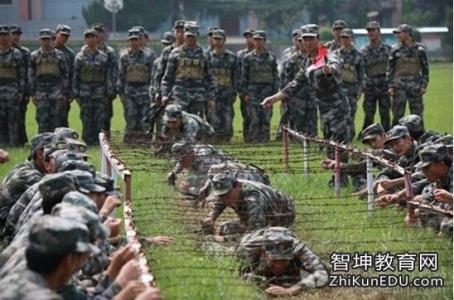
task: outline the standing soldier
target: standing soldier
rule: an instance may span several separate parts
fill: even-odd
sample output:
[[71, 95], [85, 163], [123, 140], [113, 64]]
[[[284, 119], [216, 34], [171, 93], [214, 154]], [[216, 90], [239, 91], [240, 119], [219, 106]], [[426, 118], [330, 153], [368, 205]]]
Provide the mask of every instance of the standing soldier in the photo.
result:
[[130, 48], [120, 56], [119, 66], [118, 89], [124, 108], [124, 114], [126, 122], [126, 128], [124, 138], [125, 142], [135, 141], [138, 138], [144, 138], [147, 131], [146, 124], [143, 120], [150, 105], [149, 90], [152, 74], [154, 57], [143, 48], [140, 41], [140, 31], [134, 28], [129, 30], [128, 37]]
[[53, 132], [58, 126], [58, 116], [59, 110], [54, 108], [59, 107], [59, 102], [68, 102], [70, 96], [68, 88], [70, 80], [64, 53], [52, 46], [54, 35], [52, 30], [45, 28], [40, 31], [39, 36], [41, 46], [40, 49], [33, 51], [31, 55], [31, 60], [29, 72], [30, 93], [33, 102], [36, 106], [36, 120], [38, 124], [38, 132]]
[[225, 42], [226, 38], [225, 31], [221, 29], [218, 29], [213, 31], [212, 35], [214, 48], [211, 53], [211, 63], [213, 70], [213, 74], [215, 78], [217, 85], [216, 101], [214, 110], [210, 122], [214, 127], [218, 141], [229, 142], [233, 136], [233, 125], [232, 125], [234, 114], [233, 104], [236, 96], [240, 73], [238, 60], [235, 54], [225, 48]]
[[208, 45], [206, 51], [209, 56], [214, 49], [214, 40], [213, 35], [214, 31], [215, 31], [221, 28], [219, 28], [215, 26], [212, 26], [207, 29], [207, 43]]
[[425, 94], [429, 80], [429, 67], [425, 47], [421, 44], [414, 41], [412, 34], [412, 27], [406, 24], [401, 24], [393, 31], [396, 35], [399, 41], [397, 45], [393, 46], [391, 52], [388, 64], [387, 79], [389, 86], [388, 92], [392, 98], [393, 125], [397, 124], [399, 120], [404, 114], [407, 100], [408, 101], [411, 114], [415, 114], [422, 117], [424, 108], [423, 101], [423, 95]]
[[[67, 66], [67, 70], [69, 74], [69, 78], [72, 79], [75, 54], [74, 50], [66, 45], [71, 33], [71, 27], [63, 24], [59, 24], [56, 29], [56, 35], [54, 47], [64, 53]], [[68, 87], [68, 91], [64, 92], [69, 95], [68, 101], [60, 101], [57, 105], [58, 115], [58, 119], [57, 123], [59, 127], [68, 127], [68, 117], [71, 106], [72, 96], [71, 79]]]
[[[19, 110], [20, 116], [18, 119], [19, 144], [25, 144], [28, 140], [25, 123], [26, 117], [27, 106], [29, 102], [29, 93], [28, 80], [26, 80], [26, 85], [24, 89], [24, 95], [23, 99], [19, 103]], [[22, 32], [21, 27], [17, 25], [10, 25], [10, 32], [11, 36], [10, 39], [11, 46], [17, 49], [21, 52], [26, 69], [26, 78], [29, 79], [27, 74], [30, 62], [30, 50], [27, 48], [20, 45], [19, 44]]]
[[353, 45], [353, 30], [346, 28], [341, 31], [341, 47], [333, 52], [339, 59], [341, 70], [340, 77], [341, 81], [340, 85], [344, 93], [348, 98], [350, 107], [351, 135], [348, 141], [352, 141], [355, 134], [355, 117], [357, 109], [357, 102], [365, 85], [365, 68], [363, 56]]
[[363, 126], [363, 130], [373, 123], [377, 103], [378, 101], [379, 112], [382, 125], [386, 133], [390, 128], [390, 110], [391, 102], [387, 90], [386, 72], [389, 55], [391, 50], [390, 46], [381, 42], [380, 23], [376, 21], [371, 21], [366, 24], [366, 28], [370, 43], [369, 45], [365, 45], [361, 50], [364, 57], [366, 70], [366, 83], [363, 106], [365, 116]]
[[79, 104], [81, 109], [80, 116], [82, 120], [83, 130], [82, 136], [84, 141], [88, 144], [92, 145], [97, 143], [98, 139], [98, 135], [106, 123], [106, 118], [110, 117], [107, 111], [110, 100], [115, 96], [112, 78], [109, 65], [109, 56], [104, 52], [97, 48], [97, 38], [96, 40], [97, 31], [93, 29], [89, 29], [84, 32], [84, 40], [86, 44], [76, 56], [74, 64], [73, 85], [73, 95]]
[[208, 107], [210, 110], [214, 109], [214, 103], [216, 87], [209, 64], [209, 60], [203, 49], [198, 45], [197, 40], [199, 33], [199, 26], [194, 22], [186, 22], [184, 26], [184, 44], [171, 52], [166, 69], [161, 85], [162, 100], [165, 104], [169, 99], [176, 104], [180, 105], [184, 111], [204, 117], [206, 113], [205, 108], [208, 100]]
[[[254, 45], [253, 34], [254, 30], [246, 29], [243, 34], [245, 40], [246, 48], [242, 49], [237, 52], [237, 56], [239, 60], [240, 70], [242, 70], [242, 63], [245, 55], [252, 51], [254, 49]], [[243, 119], [243, 124], [242, 128], [243, 132], [243, 137], [245, 142], [251, 142], [251, 137], [248, 132], [249, 128], [250, 119], [246, 109], [247, 105], [243, 97], [240, 93], [240, 106], [241, 112]]]
[[261, 108], [260, 102], [268, 95], [275, 93], [279, 88], [279, 80], [277, 70], [277, 64], [275, 56], [266, 49], [266, 32], [261, 30], [256, 30], [253, 36], [255, 49], [245, 56], [242, 65], [242, 87], [243, 98], [247, 105], [247, 112], [250, 118], [249, 132], [254, 143], [267, 142], [270, 140], [270, 123], [272, 115], [272, 107]]
[[118, 63], [116, 54], [114, 49], [110, 46], [106, 44], [106, 38], [107, 40], [104, 24], [98, 23], [93, 26], [97, 33], [97, 45], [98, 49], [107, 54], [108, 58], [108, 71], [111, 75], [111, 81], [109, 84], [113, 90], [109, 96], [107, 107], [107, 115], [104, 119], [104, 124], [102, 129], [108, 133], [110, 133], [111, 124], [111, 120], [113, 116], [113, 102], [116, 97], [116, 85], [118, 78]]
[[298, 51], [300, 46], [299, 43], [300, 33], [301, 35], [300, 29], [294, 29], [292, 32], [292, 46], [284, 49], [284, 50], [282, 53], [282, 61], [284, 61], [290, 57], [290, 56]]
[[341, 31], [345, 28], [347, 27], [346, 22], [343, 20], [335, 20], [332, 26], [332, 32], [334, 36], [334, 40], [330, 41], [324, 45], [331, 52], [341, 47]]
[[21, 144], [19, 139], [18, 122], [20, 115], [18, 103], [23, 100], [26, 80], [26, 67], [23, 62], [23, 58], [20, 50], [10, 46], [10, 34], [8, 25], [0, 25], [0, 145], [12, 145], [17, 146]]

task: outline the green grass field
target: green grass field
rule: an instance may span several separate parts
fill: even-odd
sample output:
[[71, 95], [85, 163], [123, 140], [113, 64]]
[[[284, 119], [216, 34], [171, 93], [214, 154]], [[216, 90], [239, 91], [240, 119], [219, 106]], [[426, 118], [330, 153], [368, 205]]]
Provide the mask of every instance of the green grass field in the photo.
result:
[[[304, 292], [296, 299], [452, 299], [452, 239], [439, 237], [430, 229], [408, 228], [402, 223], [406, 212], [393, 207], [383, 210], [377, 209], [372, 217], [368, 217], [367, 204], [363, 201], [348, 196], [352, 189], [344, 189], [342, 198], [333, 198], [334, 192], [326, 186], [330, 174], [320, 170], [319, 161], [324, 155], [314, 148], [311, 154], [311, 167], [314, 172], [311, 176], [301, 175], [302, 155], [299, 147], [293, 143], [290, 148], [290, 171], [284, 171], [281, 158], [282, 146], [275, 143], [250, 147], [241, 144], [240, 134], [236, 133], [234, 144], [221, 147], [239, 160], [254, 163], [264, 168], [270, 173], [273, 187], [284, 190], [296, 200], [297, 218], [293, 229], [296, 235], [318, 254], [329, 267], [331, 252], [364, 253], [389, 252], [393, 255], [403, 253], [438, 252], [439, 272], [428, 271], [408, 273], [410, 277], [421, 276], [432, 277], [439, 276], [444, 279], [445, 288], [397, 288], [381, 289], [325, 288]], [[252, 284], [240, 280], [237, 271], [237, 263], [232, 255], [221, 253], [215, 244], [207, 242], [196, 231], [207, 212], [207, 208], [194, 208], [189, 201], [183, 200], [175, 190], [167, 185], [165, 177], [172, 167], [171, 161], [154, 158], [151, 150], [122, 144], [120, 135], [115, 135], [112, 140], [121, 157], [133, 171], [133, 208], [139, 235], [165, 234], [177, 237], [175, 244], [169, 247], [149, 247], [145, 248], [157, 284], [162, 290], [166, 299], [262, 299], [267, 297]], [[442, 132], [452, 132], [453, 119], [452, 114], [452, 65], [434, 65], [431, 69], [430, 85], [425, 100], [425, 123], [427, 128]], [[14, 164], [26, 158], [27, 148], [7, 149], [12, 156], [10, 162], [0, 167], [0, 176], [4, 175]], [[121, 130], [125, 127], [120, 102], [116, 100], [113, 130]], [[34, 117], [34, 109], [31, 104], [27, 118], [29, 137], [37, 132]], [[78, 107], [73, 105], [70, 118], [70, 125], [80, 132], [81, 126], [78, 116]], [[235, 130], [240, 130], [242, 119], [236, 102]], [[360, 102], [356, 122], [356, 132], [360, 130], [363, 116]], [[93, 162], [99, 166], [98, 148], [91, 148], [90, 153]], [[273, 118], [274, 128], [280, 120], [277, 106]], [[218, 222], [235, 217], [231, 212], [226, 212]], [[378, 274], [370, 271], [364, 276], [373, 276]]]

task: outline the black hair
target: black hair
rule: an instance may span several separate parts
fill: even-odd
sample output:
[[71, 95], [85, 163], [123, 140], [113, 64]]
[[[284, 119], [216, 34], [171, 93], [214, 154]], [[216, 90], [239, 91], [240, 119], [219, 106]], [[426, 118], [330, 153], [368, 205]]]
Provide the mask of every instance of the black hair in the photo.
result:
[[32, 246], [28, 246], [25, 253], [27, 264], [28, 269], [41, 274], [51, 274], [56, 271], [61, 262], [68, 254], [61, 255], [51, 254], [44, 253]]

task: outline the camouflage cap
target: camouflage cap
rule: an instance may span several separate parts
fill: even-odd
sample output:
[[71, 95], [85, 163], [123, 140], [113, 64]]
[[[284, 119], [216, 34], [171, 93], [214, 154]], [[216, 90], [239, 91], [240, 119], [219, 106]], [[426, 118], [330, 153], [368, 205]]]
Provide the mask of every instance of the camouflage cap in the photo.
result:
[[55, 37], [55, 34], [52, 29], [46, 28], [42, 29], [41, 29], [39, 33], [39, 39], [51, 39]]
[[411, 34], [412, 32], [412, 27], [410, 25], [406, 24], [402, 24], [397, 27], [397, 28], [393, 30], [393, 33], [407, 32]]
[[175, 38], [172, 32], [168, 31], [162, 34], [161, 43], [166, 44], [171, 44], [175, 42]]
[[381, 124], [377, 123], [373, 124], [372, 124], [365, 128], [361, 133], [362, 143], [364, 143], [369, 140], [373, 139], [377, 136], [379, 136], [385, 134], [385, 132]]
[[182, 118], [182, 109], [180, 105], [175, 104], [171, 104], [166, 106], [163, 117], [164, 121], [175, 121]]
[[62, 203], [68, 203], [76, 206], [83, 207], [95, 213], [98, 213], [98, 208], [94, 201], [92, 200], [87, 196], [77, 191], [71, 191], [66, 194], [63, 198]]
[[81, 223], [87, 226], [89, 233], [89, 241], [92, 242], [96, 241], [98, 239], [105, 240], [109, 235], [108, 229], [101, 223], [100, 218], [97, 214], [91, 211], [86, 208], [80, 206], [76, 206], [69, 203], [58, 203], [52, 210], [52, 215]]
[[256, 30], [250, 29], [246, 29], [243, 33], [243, 35], [244, 37], [249, 36], [253, 36], [253, 35], [255, 31]]
[[354, 34], [352, 30], [353, 29], [347, 28], [343, 28], [345, 29], [342, 29], [341, 33], [341, 37], [347, 37], [352, 38]]
[[88, 147], [86, 143], [82, 141], [75, 139], [70, 138], [66, 138], [65, 140], [67, 147], [68, 150], [75, 152], [82, 153], [86, 153], [88, 149]]
[[64, 138], [79, 139], [80, 136], [79, 135], [74, 129], [66, 127], [57, 127], [53, 132], [62, 138]]
[[101, 186], [96, 184], [94, 178], [90, 172], [79, 170], [73, 170], [69, 171], [66, 171], [62, 173], [68, 174], [73, 177], [75, 184], [77, 190], [82, 193], [87, 194], [92, 192], [95, 193], [102, 193], [106, 191], [106, 189], [105, 188]]
[[184, 32], [185, 36], [198, 36], [199, 34], [199, 25], [197, 24], [198, 23], [193, 21], [189, 21], [185, 23], [184, 28]]
[[215, 26], [212, 26], [208, 27], [207, 31], [207, 35], [209, 36], [213, 34], [214, 31], [220, 29], [219, 27]]
[[10, 33], [14, 33], [21, 34], [23, 33], [21, 27], [19, 25], [15, 24], [11, 24], [10, 27]]
[[44, 150], [45, 147], [58, 140], [59, 140], [58, 136], [54, 133], [50, 132], [45, 132], [36, 135], [32, 137], [30, 143], [31, 143], [30, 150], [30, 154], [29, 159], [33, 158], [34, 154], [39, 150]]
[[423, 119], [418, 115], [413, 114], [402, 117], [397, 124], [407, 127], [407, 128], [412, 136], [416, 133], [420, 133], [425, 131], [424, 130]]
[[255, 30], [253, 34], [253, 38], [256, 39], [265, 39], [267, 38], [266, 33], [264, 30]]
[[58, 171], [62, 172], [66, 171], [77, 170], [85, 171], [91, 173], [94, 178], [96, 175], [96, 169], [94, 165], [85, 161], [81, 160], [67, 160], [69, 161], [64, 161]]
[[288, 229], [283, 227], [272, 227], [264, 233], [263, 240], [263, 249], [268, 257], [274, 260], [293, 260], [293, 255], [294, 237], [288, 233]]
[[99, 253], [99, 248], [93, 245], [89, 241], [89, 232], [87, 226], [79, 222], [55, 216], [45, 215], [35, 219], [31, 227], [29, 235], [29, 243], [28, 247], [50, 255], [65, 255], [73, 253]]
[[84, 32], [84, 37], [92, 36], [96, 37], [98, 33], [98, 31], [94, 29], [90, 28], [88, 30], [87, 28]]
[[441, 143], [443, 144], [449, 149], [453, 148], [453, 136], [451, 135], [445, 135], [443, 136], [442, 136], [437, 139], [436, 139], [435, 143]]
[[44, 199], [48, 198], [52, 198], [58, 195], [63, 195], [71, 191], [75, 191], [76, 189], [73, 177], [72, 177], [67, 174], [62, 173], [53, 174], [47, 175], [41, 180], [38, 186], [40, 193]]
[[2, 24], [1, 26], [0, 24], [0, 35], [1, 33], [6, 34], [4, 33], [8, 34], [10, 33], [10, 29], [9, 25]]
[[366, 30], [373, 29], [380, 29], [380, 27], [381, 27], [379, 22], [377, 21], [369, 21], [371, 22], [367, 22], [365, 28]]
[[415, 168], [420, 169], [422, 169], [428, 166], [433, 162], [449, 160], [449, 152], [447, 147], [443, 144], [432, 144], [430, 143], [419, 152], [420, 161], [416, 164]]
[[386, 144], [392, 141], [406, 136], [410, 136], [410, 134], [407, 128], [407, 127], [400, 125], [396, 125], [387, 132], [385, 138], [385, 144]]
[[92, 25], [92, 29], [93, 29], [98, 32], [103, 32], [104, 34], [105, 30], [105, 25], [102, 23], [96, 23]]
[[212, 190], [210, 196], [220, 196], [225, 194], [229, 192], [233, 189], [236, 182], [236, 177], [231, 174], [227, 172], [223, 172], [225, 173], [220, 173], [215, 175], [211, 181]]
[[299, 37], [301, 34], [301, 30], [299, 29], [293, 29], [292, 32], [292, 37]]
[[110, 196], [113, 196], [120, 197], [122, 194], [115, 185], [115, 180], [111, 177], [107, 175], [99, 173], [96, 173], [96, 176], [94, 177], [95, 181], [95, 184], [99, 185], [105, 188], [106, 189], [105, 193]]
[[141, 34], [142, 35], [146, 32], [145, 28], [143, 26], [137, 25], [135, 26], [134, 26], [130, 29], [135, 29], [139, 31]]
[[68, 35], [68, 36], [70, 35], [72, 30], [70, 26], [63, 24], [59, 24], [58, 26], [57, 24], [56, 31], [58, 33], [60, 33], [64, 35]]
[[85, 161], [88, 156], [84, 153], [79, 153], [70, 151], [66, 149], [62, 150], [58, 150], [50, 154], [49, 157], [54, 159], [54, 168], [57, 170], [61, 169], [62, 166], [64, 162], [72, 160], [76, 160]]
[[226, 38], [226, 34], [224, 30], [220, 29], [217, 29], [212, 32], [212, 38], [215, 39], [224, 39]]
[[302, 38], [307, 37], [317, 37], [318, 35], [318, 31], [313, 28], [306, 25], [306, 26], [301, 27], [301, 36]]
[[139, 28], [135, 28], [135, 27], [133, 28], [128, 30], [128, 40], [133, 39], [138, 39], [142, 37], [143, 35], [143, 34], [140, 30]]
[[174, 23], [173, 29], [182, 28], [184, 28], [186, 21], [184, 20], [176, 20]]
[[332, 27], [334, 29], [343, 29], [347, 27], [347, 25], [345, 21], [343, 20], [337, 20], [333, 22]]
[[68, 150], [68, 146], [65, 140], [60, 138], [61, 137], [57, 137], [57, 139], [51, 142], [44, 146], [44, 156], [46, 160], [50, 160], [49, 159], [55, 151]]
[[313, 31], [317, 32], [318, 35], [319, 32], [319, 25], [315, 24], [308, 24], [304, 26], [311, 28]]

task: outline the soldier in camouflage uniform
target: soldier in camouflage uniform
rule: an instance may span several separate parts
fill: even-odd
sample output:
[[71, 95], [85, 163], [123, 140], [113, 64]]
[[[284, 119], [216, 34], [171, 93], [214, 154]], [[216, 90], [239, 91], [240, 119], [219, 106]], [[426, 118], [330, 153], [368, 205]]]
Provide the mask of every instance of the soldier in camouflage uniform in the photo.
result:
[[[26, 116], [27, 106], [30, 100], [29, 95], [28, 79], [28, 75], [26, 73], [26, 85], [24, 91], [24, 95], [23, 99], [19, 102], [20, 110], [20, 118], [18, 119], [19, 143], [23, 144], [29, 141], [28, 140], [25, 123]], [[22, 32], [21, 27], [17, 25], [10, 25], [10, 32], [11, 36], [10, 38], [11, 46], [20, 50], [23, 58], [23, 62], [26, 67], [26, 72], [28, 72], [30, 61], [30, 50], [27, 48], [19, 45], [20, 39]]]
[[[266, 107], [271, 106], [277, 101], [284, 98], [291, 98], [305, 85], [309, 85], [313, 88], [319, 109], [324, 138], [339, 142], [347, 142], [351, 135], [350, 109], [347, 98], [341, 89], [339, 84], [340, 76], [340, 64], [336, 56], [331, 53], [323, 55], [318, 44], [318, 33], [314, 28], [308, 27], [304, 27], [302, 33], [302, 37], [308, 52], [308, 58], [295, 77], [281, 92], [266, 98], [261, 104]], [[328, 157], [334, 159], [334, 149], [328, 148]], [[342, 162], [347, 162], [347, 157], [344, 153], [342, 156]]]
[[[285, 102], [289, 108], [287, 112], [289, 127], [294, 130], [313, 136], [317, 136], [317, 130], [318, 114], [316, 101], [313, 90], [309, 85], [304, 85], [296, 94], [295, 96]], [[281, 90], [294, 79], [300, 68], [300, 66], [304, 64], [307, 59], [306, 54], [301, 36], [299, 39], [301, 45], [299, 51], [293, 54], [283, 63], [283, 67], [281, 79]]]
[[23, 99], [27, 80], [26, 75], [26, 66], [23, 62], [23, 57], [20, 50], [10, 46], [10, 37], [9, 26], [5, 25], [0, 25], [0, 145], [20, 145], [18, 120], [20, 119], [20, 108], [19, 104]]
[[109, 101], [107, 103], [107, 114], [104, 119], [104, 124], [102, 129], [108, 133], [110, 132], [111, 124], [111, 120], [113, 116], [113, 102], [116, 97], [116, 85], [118, 78], [118, 61], [117, 56], [114, 49], [106, 43], [107, 36], [104, 25], [99, 23], [93, 25], [93, 29], [95, 29], [97, 33], [96, 37], [97, 41], [97, 48], [103, 52], [108, 55], [108, 61], [107, 63], [108, 71], [107, 71], [110, 75], [110, 81], [109, 86], [111, 86], [111, 92], [107, 96]]
[[38, 132], [52, 132], [58, 127], [59, 111], [60, 102], [68, 103], [70, 97], [69, 90], [69, 72], [64, 53], [51, 45], [55, 34], [49, 29], [41, 29], [39, 36], [41, 48], [32, 52], [30, 64], [29, 75], [30, 94], [33, 102], [36, 106], [36, 120], [38, 124]]
[[[253, 34], [254, 30], [248, 29], [244, 31], [243, 35], [245, 39], [246, 48], [242, 49], [237, 52], [237, 56], [239, 61], [240, 66], [240, 70], [242, 73], [242, 66], [244, 57], [254, 49], [254, 45]], [[247, 103], [245, 102], [242, 94], [239, 95], [241, 101], [240, 106], [241, 112], [243, 119], [242, 129], [243, 131], [243, 138], [245, 142], [251, 142], [251, 136], [248, 132], [249, 128], [250, 118], [246, 109]]]
[[271, 227], [264, 229], [260, 229], [244, 236], [241, 240], [237, 249], [237, 255], [241, 262], [240, 267], [240, 272], [243, 279], [250, 280], [257, 283], [267, 294], [275, 296], [295, 296], [305, 290], [325, 286], [328, 282], [328, 272], [318, 256], [301, 241], [297, 239], [289, 229], [282, 227]]
[[300, 29], [294, 29], [292, 32], [292, 46], [284, 49], [281, 56], [282, 61], [284, 61], [290, 57], [292, 55], [297, 52], [301, 49], [299, 39], [301, 34]]
[[153, 69], [153, 62], [155, 57], [141, 48], [140, 41], [140, 32], [136, 29], [131, 29], [128, 34], [128, 38], [130, 46], [120, 57], [118, 83], [118, 90], [124, 106], [124, 114], [126, 122], [126, 126], [124, 140], [126, 142], [135, 141], [141, 138], [145, 138], [145, 134], [148, 130], [148, 125], [143, 121], [150, 105], [149, 90], [151, 84]]
[[209, 213], [207, 218], [202, 222], [203, 226], [213, 228], [215, 223], [218, 218], [227, 207], [232, 208], [239, 217], [239, 222], [245, 227], [247, 231], [251, 231], [269, 226], [278, 226], [289, 227], [293, 225], [295, 218], [295, 209], [293, 201], [289, 196], [264, 184], [247, 180], [237, 179], [232, 175], [227, 172], [215, 175], [212, 180], [212, 190], [208, 198], [215, 199]]
[[332, 32], [334, 36], [334, 40], [327, 42], [324, 46], [331, 52], [335, 51], [341, 47], [341, 37], [340, 35], [342, 30], [346, 28], [347, 26], [346, 22], [343, 20], [337, 20], [333, 22], [332, 28]]
[[[75, 221], [53, 216], [42, 216], [36, 220], [30, 231], [29, 238], [29, 245], [27, 246], [26, 253], [27, 266], [24, 270], [13, 272], [1, 280], [0, 285], [5, 287], [2, 291], [2, 296], [6, 299], [31, 299], [36, 297], [44, 299], [64, 299], [55, 293], [56, 288], [63, 286], [74, 271], [79, 269], [91, 253], [98, 253], [100, 250], [89, 242], [89, 234], [87, 226]], [[59, 274], [57, 283], [48, 281], [49, 276]]]
[[340, 86], [344, 93], [348, 98], [350, 106], [350, 119], [351, 123], [350, 126], [352, 130], [350, 140], [347, 142], [351, 142], [355, 134], [355, 117], [357, 109], [357, 102], [363, 92], [365, 85], [365, 66], [363, 56], [353, 45], [353, 30], [346, 28], [341, 31], [341, 48], [334, 50], [334, 54], [338, 57], [341, 69], [340, 72], [340, 77], [341, 81]]
[[412, 36], [412, 27], [406, 24], [402, 24], [393, 31], [397, 36], [399, 43], [392, 48], [388, 62], [387, 79], [389, 86], [388, 91], [392, 98], [393, 125], [397, 124], [399, 119], [403, 116], [405, 112], [406, 102], [408, 101], [411, 114], [416, 114], [422, 117], [424, 108], [423, 101], [423, 95], [425, 94], [429, 80], [429, 69], [427, 56], [425, 48], [422, 44], [415, 42]]
[[[69, 39], [71, 32], [71, 27], [63, 24], [59, 24], [56, 29], [56, 36], [54, 46], [56, 49], [60, 50], [64, 53], [67, 66], [67, 70], [69, 74], [69, 78], [72, 79], [73, 73], [74, 62], [75, 54], [74, 50], [67, 46], [66, 44]], [[68, 127], [68, 117], [71, 106], [72, 98], [72, 94], [71, 79], [67, 91], [64, 91], [65, 94], [70, 95], [67, 101], [59, 101], [57, 104], [58, 118], [57, 125], [63, 127]]]
[[73, 83], [72, 81], [73, 94], [82, 109], [80, 115], [82, 120], [83, 128], [82, 138], [87, 144], [92, 145], [98, 143], [98, 135], [101, 130], [105, 129], [106, 119], [110, 117], [107, 112], [109, 108], [109, 104], [115, 96], [115, 92], [113, 84], [111, 68], [109, 64], [109, 55], [97, 48], [96, 31], [88, 28], [84, 33], [85, 42], [86, 44], [76, 56], [74, 66]]
[[255, 30], [253, 37], [255, 46], [253, 50], [244, 57], [242, 64], [242, 78], [241, 82], [242, 86], [242, 97], [246, 104], [246, 110], [250, 118], [249, 129], [248, 131], [254, 143], [267, 142], [270, 140], [270, 123], [272, 115], [272, 107], [263, 108], [260, 104], [263, 99], [268, 95], [275, 93], [279, 88], [279, 79], [276, 58], [270, 51], [266, 49], [266, 32], [261, 30]]
[[365, 116], [363, 126], [363, 130], [373, 123], [377, 104], [378, 101], [378, 104], [381, 123], [386, 133], [391, 127], [390, 114], [391, 101], [388, 94], [386, 76], [387, 63], [390, 55], [391, 47], [380, 40], [380, 23], [376, 21], [371, 21], [366, 24], [366, 28], [370, 43], [361, 48], [365, 63], [366, 75], [366, 84], [364, 92], [364, 97], [363, 108]]
[[203, 118], [206, 114], [206, 108], [208, 104], [209, 111], [214, 108], [215, 100], [216, 84], [212, 72], [209, 59], [202, 48], [197, 43], [197, 38], [199, 34], [199, 29], [197, 24], [193, 22], [186, 22], [184, 26], [184, 44], [171, 51], [161, 85], [162, 102], [167, 103], [169, 100], [181, 106], [183, 110]]
[[233, 104], [235, 100], [239, 84], [240, 72], [238, 59], [235, 54], [225, 48], [225, 44], [226, 36], [224, 30], [219, 29], [213, 31], [212, 35], [214, 46], [210, 56], [211, 58], [211, 65], [213, 69], [213, 75], [215, 78], [217, 84], [217, 88], [215, 106], [209, 119], [216, 133], [216, 140], [222, 142], [229, 142], [233, 136], [233, 125], [234, 111]]

